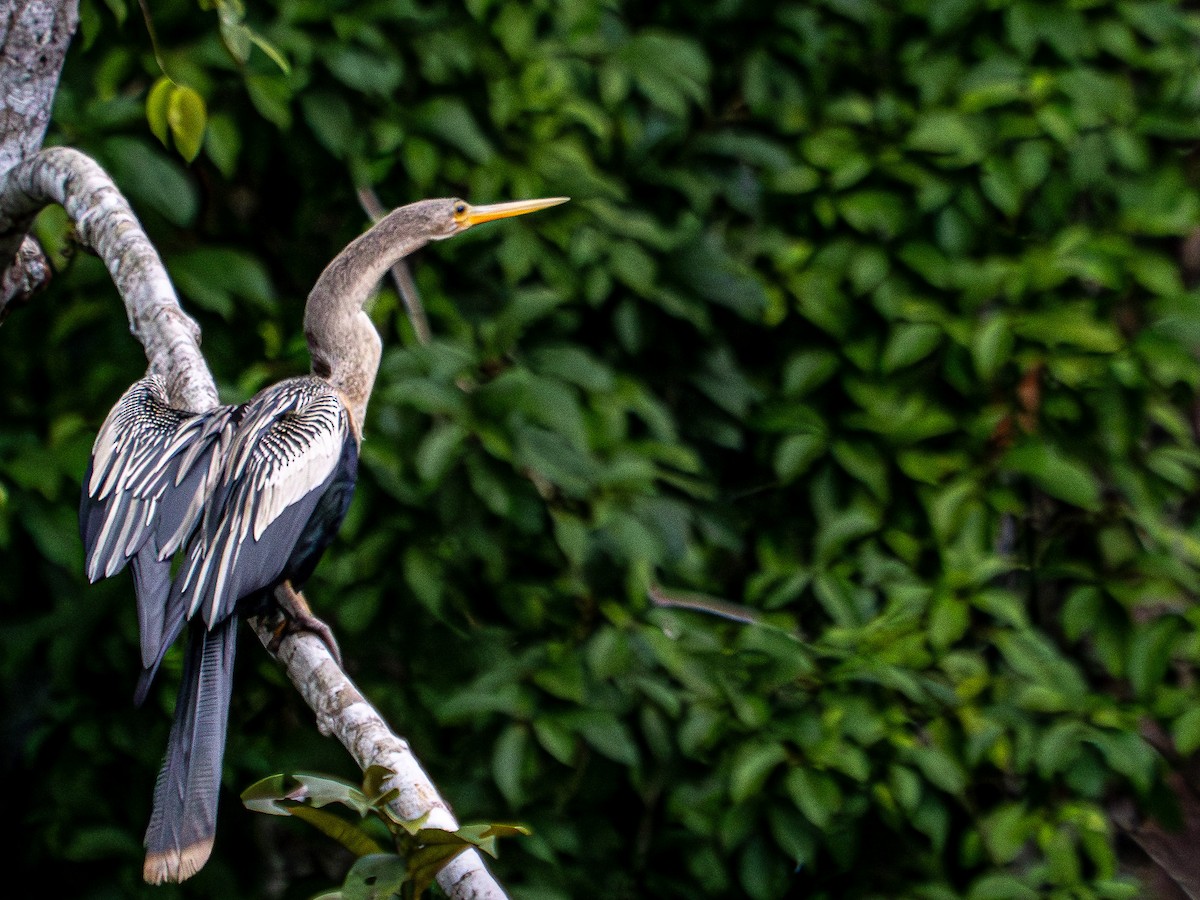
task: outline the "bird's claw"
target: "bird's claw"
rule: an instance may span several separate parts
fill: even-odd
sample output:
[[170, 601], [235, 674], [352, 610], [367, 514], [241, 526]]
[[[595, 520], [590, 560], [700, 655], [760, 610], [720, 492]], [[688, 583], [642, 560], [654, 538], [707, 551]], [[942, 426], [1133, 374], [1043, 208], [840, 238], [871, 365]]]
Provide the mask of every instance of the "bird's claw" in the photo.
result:
[[277, 592], [276, 597], [282, 617], [273, 629], [273, 637], [268, 647], [273, 654], [277, 652], [284, 636], [305, 632], [313, 634], [323, 642], [339, 667], [344, 666], [338, 644], [329, 626], [313, 614], [307, 602], [301, 594], [285, 582]]
[[274, 636], [269, 646], [271, 652], [276, 653], [284, 637], [294, 634], [307, 632], [316, 636], [324, 643], [338, 666], [342, 668], [343, 662], [339, 647], [330, 627], [314, 615], [308, 614], [295, 615], [285, 612], [274, 630]]

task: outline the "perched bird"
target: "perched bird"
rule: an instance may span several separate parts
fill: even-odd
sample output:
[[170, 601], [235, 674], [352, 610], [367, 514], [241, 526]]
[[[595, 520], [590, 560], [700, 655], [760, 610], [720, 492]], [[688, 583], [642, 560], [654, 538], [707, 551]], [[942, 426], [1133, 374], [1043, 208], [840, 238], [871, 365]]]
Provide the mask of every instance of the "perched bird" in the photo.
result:
[[304, 322], [313, 373], [269, 386], [241, 406], [222, 406], [200, 413], [171, 408], [164, 380], [151, 374], [132, 385], [112, 409], [98, 433], [81, 491], [80, 523], [89, 580], [112, 576], [132, 562], [140, 632], [142, 670], [134, 698], [142, 703], [166, 652], [187, 625], [189, 633], [177, 703], [145, 840], [144, 878], [151, 883], [185, 880], [204, 865], [212, 849], [232, 679], [237, 618], [266, 611], [282, 597], [285, 614], [301, 627], [314, 627], [337, 651], [327, 630], [312, 617], [298, 593], [340, 526], [354, 490], [364, 416], [380, 360], [382, 342], [362, 306], [392, 264], [433, 240], [448, 238], [480, 223], [544, 209], [567, 200], [555, 198], [474, 207], [458, 199], [425, 200], [394, 210], [348, 246], [322, 273], [307, 299]]

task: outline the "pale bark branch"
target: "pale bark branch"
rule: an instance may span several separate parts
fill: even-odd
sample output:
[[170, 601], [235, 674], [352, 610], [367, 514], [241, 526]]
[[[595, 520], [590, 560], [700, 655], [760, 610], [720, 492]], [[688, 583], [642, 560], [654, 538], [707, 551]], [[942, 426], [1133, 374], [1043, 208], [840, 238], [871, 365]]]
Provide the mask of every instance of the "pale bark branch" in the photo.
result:
[[10, 169], [0, 180], [0, 259], [11, 259], [19, 246], [30, 221], [44, 207], [55, 202], [65, 209], [81, 242], [91, 247], [104, 262], [125, 304], [131, 331], [144, 346], [151, 372], [165, 377], [172, 402], [184, 410], [201, 411], [216, 406], [218, 398], [215, 384], [199, 348], [200, 330], [195, 321], [183, 312], [161, 259], [120, 191], [101, 167], [86, 155], [68, 147], [47, 148]]
[[[199, 412], [219, 403], [215, 383], [199, 348], [200, 328], [182, 309], [159, 256], [123, 196], [102, 168], [83, 153], [69, 148], [49, 148], [18, 164], [0, 178], [0, 259], [10, 259], [21, 245], [25, 228], [40, 209], [51, 203], [61, 204], [74, 224], [78, 237], [103, 259], [123, 300], [131, 330], [145, 348], [150, 370], [165, 377], [173, 406]], [[399, 818], [413, 820], [428, 814], [425, 826], [453, 830], [459, 825], [403, 739], [396, 736], [336, 663], [326, 645], [310, 633], [284, 634], [276, 654], [299, 692], [314, 711], [321, 733], [336, 735], [363, 769], [376, 764], [396, 772], [394, 785], [400, 793], [390, 806]], [[438, 883], [452, 900], [505, 900], [507, 895], [491, 875], [478, 852], [470, 850], [453, 859], [438, 875]], [[267, 622], [250, 620], [265, 645], [274, 635]]]
[[[11, 0], [0, 6], [0, 174], [38, 151], [44, 139], [64, 58], [78, 21], [78, 0]], [[0, 259], [0, 322], [5, 317], [7, 307], [24, 302], [48, 283], [52, 270], [35, 239], [22, 235], [18, 252], [6, 253]]]
[[0, 93], [0, 172], [5, 171], [40, 148], [45, 135], [64, 57], [78, 22], [78, 0], [9, 0], [0, 10], [0, 83], [5, 87]]
[[[291, 680], [316, 715], [319, 731], [337, 736], [364, 772], [371, 766], [380, 766], [395, 773], [385, 787], [398, 789], [398, 796], [389, 805], [396, 817], [412, 822], [426, 817], [421, 827], [453, 831], [459, 827], [456, 819], [403, 738], [397, 736], [337, 664], [324, 641], [312, 633], [299, 633], [282, 642], [276, 654]], [[488, 871], [478, 850], [469, 849], [447, 864], [438, 875], [437, 881], [447, 895], [458, 900], [501, 900], [507, 896]], [[267, 648], [276, 637], [270, 623], [258, 619], [254, 626], [260, 640]]]

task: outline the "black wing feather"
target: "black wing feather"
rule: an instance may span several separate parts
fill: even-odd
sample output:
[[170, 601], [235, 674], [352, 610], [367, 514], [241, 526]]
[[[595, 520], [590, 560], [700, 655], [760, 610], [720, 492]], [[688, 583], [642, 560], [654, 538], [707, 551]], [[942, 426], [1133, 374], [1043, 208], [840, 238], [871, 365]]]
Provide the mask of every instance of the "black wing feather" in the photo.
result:
[[235, 612], [240, 602], [270, 588], [287, 575], [287, 565], [321, 501], [342, 468], [346, 442], [355, 443], [347, 413], [338, 395], [325, 383], [312, 377], [287, 380], [257, 395], [239, 413], [236, 430], [220, 458], [219, 472], [209, 483], [202, 519], [184, 547], [183, 561], [165, 601], [160, 643], [147, 658], [151, 660], [139, 686], [138, 696], [143, 697], [165, 650], [181, 632], [184, 621], [199, 613], [210, 630]]

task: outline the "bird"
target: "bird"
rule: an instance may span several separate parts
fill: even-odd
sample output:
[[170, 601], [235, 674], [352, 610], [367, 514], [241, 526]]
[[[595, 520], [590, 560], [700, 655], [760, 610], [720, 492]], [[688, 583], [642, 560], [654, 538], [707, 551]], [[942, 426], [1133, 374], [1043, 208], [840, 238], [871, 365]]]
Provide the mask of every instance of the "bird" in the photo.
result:
[[142, 665], [133, 700], [142, 705], [168, 649], [187, 631], [178, 697], [144, 841], [143, 877], [148, 883], [180, 882], [194, 875], [207, 862], [215, 842], [217, 805], [230, 704], [237, 621], [280, 607], [289, 623], [316, 631], [337, 652], [332, 636], [298, 594], [342, 524], [354, 490], [367, 405], [380, 362], [383, 342], [363, 307], [390, 266], [430, 242], [449, 238], [477, 225], [555, 206], [569, 198], [560, 197], [473, 206], [458, 198], [423, 200], [396, 208], [349, 244], [320, 274], [308, 296], [303, 319], [312, 372], [268, 386], [246, 402], [198, 412], [173, 408], [164, 378], [152, 373], [135, 382], [112, 407], [97, 434], [82, 482], [79, 517], [87, 577], [92, 583], [131, 567], [136, 600]]

